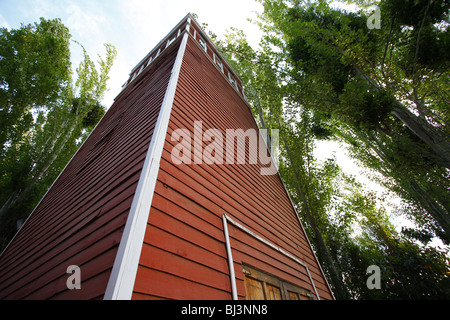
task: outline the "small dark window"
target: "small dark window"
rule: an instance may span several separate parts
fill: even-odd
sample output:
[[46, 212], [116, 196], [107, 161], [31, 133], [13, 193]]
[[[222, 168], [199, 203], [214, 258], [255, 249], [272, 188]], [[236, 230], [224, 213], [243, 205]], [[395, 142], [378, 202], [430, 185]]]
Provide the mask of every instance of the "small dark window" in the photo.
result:
[[176, 40], [177, 36], [176, 36], [173, 38], [168, 40], [166, 44], [166, 48], [173, 42]]
[[215, 54], [214, 55], [214, 61], [221, 70], [222, 72], [224, 71], [223, 66], [223, 64], [219, 57]]
[[233, 86], [237, 89], [238, 89], [237, 83], [232, 74], [230, 72], [228, 73], [229, 77], [229, 80]]
[[199, 36], [199, 40], [198, 40], [201, 46], [204, 50], [206, 53], [207, 51], [207, 46], [205, 40], [204, 40], [200, 37]]

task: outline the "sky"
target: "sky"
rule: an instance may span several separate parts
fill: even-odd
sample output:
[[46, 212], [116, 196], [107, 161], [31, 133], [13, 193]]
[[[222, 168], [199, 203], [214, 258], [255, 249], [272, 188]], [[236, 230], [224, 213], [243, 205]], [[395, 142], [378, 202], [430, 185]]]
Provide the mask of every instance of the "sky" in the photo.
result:
[[[262, 6], [254, 0], [230, 0], [224, 1], [208, 0], [78, 0], [0, 0], [0, 27], [19, 28], [22, 23], [28, 24], [38, 22], [40, 17], [49, 18], [61, 18], [63, 24], [69, 28], [72, 38], [83, 45], [92, 59], [96, 60], [98, 54], [105, 57], [104, 43], [110, 43], [116, 47], [118, 54], [110, 74], [109, 89], [103, 101], [104, 106], [109, 107], [113, 102], [115, 97], [120, 91], [122, 84], [126, 81], [131, 70], [181, 19], [189, 13], [197, 13], [200, 23], [207, 23], [210, 30], [217, 34], [221, 38], [231, 26], [245, 30], [251, 43], [257, 45], [260, 35], [258, 27], [247, 21], [247, 18], [256, 18], [256, 11], [262, 12]], [[76, 67], [81, 60], [81, 50], [78, 45], [72, 42], [72, 69]]]

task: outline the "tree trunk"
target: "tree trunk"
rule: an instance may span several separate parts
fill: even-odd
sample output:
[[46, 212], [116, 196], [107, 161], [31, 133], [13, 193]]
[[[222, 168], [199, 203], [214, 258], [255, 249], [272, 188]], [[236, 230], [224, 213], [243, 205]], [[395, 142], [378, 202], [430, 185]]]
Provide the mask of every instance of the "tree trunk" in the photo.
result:
[[[409, 194], [409, 196], [417, 201], [423, 209], [425, 209], [435, 220], [440, 227], [444, 230], [445, 234], [440, 234], [438, 235], [441, 239], [450, 243], [450, 221], [448, 200], [443, 197], [434, 200], [427, 190], [419, 185], [415, 179], [412, 179], [412, 174], [401, 174], [394, 177], [394, 178], [402, 189]], [[371, 137], [372, 141], [374, 141], [376, 145], [369, 143], [368, 144], [373, 151], [375, 151], [378, 156], [385, 165], [388, 171], [385, 175], [392, 176], [390, 172], [396, 171], [394, 163], [392, 167], [392, 162], [389, 158], [383, 145], [375, 137]], [[382, 170], [381, 165], [379, 171], [383, 173]]]
[[450, 144], [449, 137], [444, 132], [440, 132], [429, 124], [424, 120], [415, 115], [397, 101], [396, 105], [392, 111], [392, 114], [405, 124], [411, 131], [434, 151], [436, 155], [435, 158], [435, 162], [447, 168], [450, 168]]
[[419, 200], [423, 208], [425, 208], [430, 215], [437, 221], [440, 227], [445, 231], [442, 235], [442, 233], [438, 234], [441, 239], [449, 244], [450, 244], [450, 217], [439, 205], [439, 204], [434, 201], [427, 196], [427, 192], [414, 180], [410, 180], [410, 184], [414, 193], [417, 194], [415, 198]]
[[0, 217], [2, 217], [7, 210], [11, 207], [11, 205], [15, 203], [15, 198], [17, 198], [17, 196], [18, 192], [16, 190], [15, 193], [14, 191], [5, 203], [4, 203], [0, 210]]
[[[433, 159], [435, 163], [446, 168], [450, 168], [450, 137], [445, 133], [429, 124], [426, 120], [415, 115], [410, 111], [399, 101], [395, 101], [395, 105], [391, 113], [397, 118], [420, 139], [435, 152]], [[358, 66], [354, 66], [354, 71], [369, 83], [375, 91], [383, 91], [384, 89]]]

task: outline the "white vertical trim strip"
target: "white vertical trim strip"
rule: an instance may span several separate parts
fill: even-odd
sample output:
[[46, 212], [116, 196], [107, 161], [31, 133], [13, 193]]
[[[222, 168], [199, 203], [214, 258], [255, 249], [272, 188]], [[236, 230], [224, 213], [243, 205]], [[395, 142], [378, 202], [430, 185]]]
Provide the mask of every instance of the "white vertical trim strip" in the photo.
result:
[[228, 259], [231, 287], [232, 299], [234, 300], [238, 300], [237, 291], [236, 281], [234, 269], [234, 262], [233, 260], [231, 248], [229, 236], [227, 224], [227, 217], [224, 213], [223, 217], [224, 237], [225, 235], [226, 248]]
[[104, 297], [105, 300], [127, 300], [131, 299], [138, 267], [143, 242], [158, 173], [159, 169], [159, 164], [164, 144], [179, 76], [189, 34], [185, 33], [180, 45], [169, 82], [154, 131], [141, 174], [118, 250], [112, 271]]

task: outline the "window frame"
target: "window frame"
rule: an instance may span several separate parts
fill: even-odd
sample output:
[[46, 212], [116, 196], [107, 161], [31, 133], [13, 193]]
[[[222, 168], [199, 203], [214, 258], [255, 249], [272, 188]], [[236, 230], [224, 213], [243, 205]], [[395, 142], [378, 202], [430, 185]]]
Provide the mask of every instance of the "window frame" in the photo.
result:
[[169, 38], [166, 44], [166, 47], [165, 48], [169, 47], [171, 43], [173, 43], [177, 38], [177, 36], [175, 36], [171, 39]]
[[214, 53], [213, 56], [215, 64], [220, 68], [222, 72], [224, 72], [223, 63], [219, 57], [218, 57], [216, 53]]
[[207, 43], [200, 35], [198, 38], [198, 42], [202, 48], [203, 48], [206, 53], [207, 51]]
[[228, 77], [230, 82], [236, 89], [237, 91], [238, 89], [238, 85], [236, 80], [235, 79], [233, 74], [229, 71], [228, 73]]

